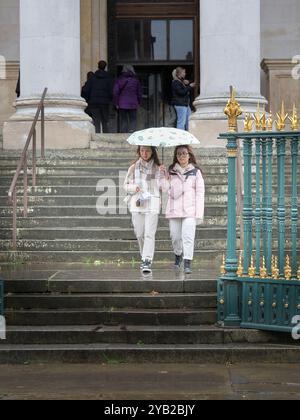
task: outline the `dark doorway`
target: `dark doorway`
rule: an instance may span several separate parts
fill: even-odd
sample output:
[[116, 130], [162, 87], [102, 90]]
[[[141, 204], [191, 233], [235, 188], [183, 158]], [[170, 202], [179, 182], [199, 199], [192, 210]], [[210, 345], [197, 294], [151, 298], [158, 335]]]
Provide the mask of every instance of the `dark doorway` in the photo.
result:
[[[199, 0], [192, 0], [184, 2], [174, 1], [151, 1], [143, 2], [132, 0], [114, 0], [110, 3], [109, 18], [109, 67], [116, 77], [120, 74], [123, 64], [133, 64], [137, 74], [142, 84], [143, 90], [143, 101], [138, 113], [138, 129], [163, 126], [174, 126], [176, 122], [176, 112], [170, 104], [171, 99], [172, 71], [178, 66], [186, 67], [189, 79], [199, 84]], [[110, 125], [118, 127], [117, 117], [115, 123]], [[195, 91], [196, 96], [199, 91]]]

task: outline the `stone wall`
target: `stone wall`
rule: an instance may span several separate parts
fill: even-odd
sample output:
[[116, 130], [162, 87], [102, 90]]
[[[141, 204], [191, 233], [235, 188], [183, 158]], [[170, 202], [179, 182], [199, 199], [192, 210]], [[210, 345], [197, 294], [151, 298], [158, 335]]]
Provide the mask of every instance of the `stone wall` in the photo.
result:
[[19, 0], [0, 0], [0, 56], [4, 58], [1, 61], [0, 86], [0, 131], [1, 133], [3, 124], [14, 112], [13, 103], [16, 97], [15, 92], [19, 69], [20, 44], [19, 37]]
[[[261, 0], [261, 29], [262, 33], [261, 54], [261, 59], [274, 60], [292, 60], [293, 56], [300, 55], [300, 4], [299, 0]], [[272, 94], [268, 92], [270, 85], [268, 81], [268, 76], [262, 69], [262, 94], [270, 98]], [[290, 82], [286, 85], [293, 86], [293, 83]], [[282, 67], [282, 63], [279, 62], [279, 67]], [[287, 92], [287, 96], [290, 94]], [[298, 83], [300, 84], [300, 79]]]

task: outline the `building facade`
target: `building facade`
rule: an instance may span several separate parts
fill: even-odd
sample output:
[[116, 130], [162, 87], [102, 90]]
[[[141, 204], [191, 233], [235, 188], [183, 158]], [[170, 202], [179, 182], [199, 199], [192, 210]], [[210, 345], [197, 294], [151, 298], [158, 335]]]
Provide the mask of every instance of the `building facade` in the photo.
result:
[[[153, 0], [149, 1], [125, 0], [0, 0], [0, 128], [3, 132], [3, 144], [5, 149], [19, 149], [23, 146], [40, 97], [45, 86], [49, 89], [46, 104], [47, 134], [47, 148], [88, 148], [94, 126], [84, 111], [86, 104], [80, 96], [80, 89], [85, 80], [87, 71], [96, 69], [99, 59], [107, 59], [110, 71], [117, 77], [124, 63], [134, 64], [143, 86], [143, 103], [139, 111], [138, 128], [173, 124], [174, 113], [170, 104], [171, 71], [178, 65], [186, 67], [190, 78], [196, 81], [194, 108], [190, 128], [202, 141], [203, 146], [213, 147], [218, 145], [217, 134], [227, 129], [223, 111], [232, 84], [237, 90], [239, 99], [244, 111], [255, 111], [258, 101], [274, 113], [279, 109], [281, 101], [285, 98], [288, 110], [295, 103], [300, 107], [300, 5], [298, 0]], [[117, 117], [112, 107], [110, 128], [112, 132], [117, 130]], [[15, 89], [21, 67], [21, 96], [16, 100]]]

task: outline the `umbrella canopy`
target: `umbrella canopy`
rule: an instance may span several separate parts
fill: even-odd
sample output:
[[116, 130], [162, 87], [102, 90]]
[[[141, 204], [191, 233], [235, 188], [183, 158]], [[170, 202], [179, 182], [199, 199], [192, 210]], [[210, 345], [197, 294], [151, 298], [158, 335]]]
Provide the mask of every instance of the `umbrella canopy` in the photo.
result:
[[183, 145], [200, 145], [199, 140], [193, 135], [189, 132], [173, 128], [150, 128], [145, 130], [134, 132], [126, 141], [131, 145], [140, 146], [149, 146], [167, 148], [171, 147], [175, 147]]

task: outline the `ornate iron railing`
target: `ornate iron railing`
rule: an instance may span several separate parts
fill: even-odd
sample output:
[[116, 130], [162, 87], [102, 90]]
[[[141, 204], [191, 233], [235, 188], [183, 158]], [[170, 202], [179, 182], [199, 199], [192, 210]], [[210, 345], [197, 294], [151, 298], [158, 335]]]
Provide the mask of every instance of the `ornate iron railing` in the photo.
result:
[[[218, 323], [223, 326], [260, 329], [278, 331], [291, 332], [293, 328], [293, 318], [300, 314], [300, 267], [298, 263], [299, 240], [298, 235], [298, 164], [300, 135], [296, 108], [290, 118], [292, 131], [285, 131], [285, 123], [288, 116], [284, 111], [284, 104], [276, 122], [277, 131], [273, 130], [272, 115], [267, 119], [266, 113], [261, 114], [259, 109], [254, 118], [248, 114], [244, 123], [245, 133], [238, 133], [234, 124], [233, 112], [237, 120], [239, 106], [233, 94], [226, 108], [230, 123], [230, 132], [220, 135], [220, 139], [227, 140], [228, 160], [228, 229], [227, 256], [223, 258], [220, 278], [218, 282]], [[239, 140], [243, 143], [244, 168], [243, 247], [239, 257], [237, 248], [237, 159]], [[251, 132], [254, 120], [256, 124], [256, 132]]]

